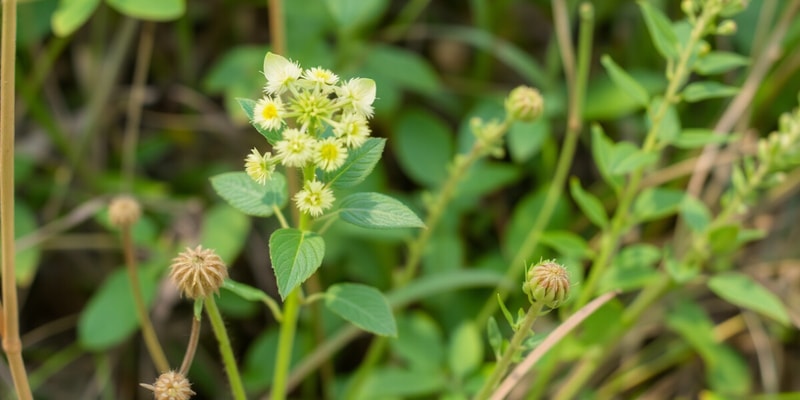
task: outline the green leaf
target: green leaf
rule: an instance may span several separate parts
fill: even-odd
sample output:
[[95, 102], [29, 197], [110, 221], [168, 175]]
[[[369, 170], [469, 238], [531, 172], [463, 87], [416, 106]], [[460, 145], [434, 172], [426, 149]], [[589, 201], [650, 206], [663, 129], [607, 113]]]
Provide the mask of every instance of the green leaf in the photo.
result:
[[447, 166], [453, 154], [454, 148], [453, 139], [450, 130], [442, 120], [425, 111], [415, 110], [400, 115], [392, 141], [398, 162], [407, 176], [416, 182], [429, 187], [436, 187], [447, 178]]
[[388, 87], [403, 89], [423, 94], [430, 95], [438, 94], [441, 89], [441, 84], [434, 70], [426, 60], [416, 53], [393, 46], [383, 45], [375, 45], [365, 53], [367, 58], [363, 67], [364, 76], [368, 76], [376, 81], [378, 89], [377, 95], [379, 99], [384, 97], [380, 89], [385, 82]]
[[241, 98], [236, 98], [237, 101], [249, 119], [252, 126], [272, 145], [274, 145], [283, 138], [280, 130], [272, 130], [266, 129], [254, 122], [254, 110], [256, 103], [254, 100]]
[[[111, 274], [94, 294], [80, 314], [77, 329], [79, 341], [85, 349], [93, 351], [104, 351], [119, 344], [131, 336], [140, 326], [135, 307], [129, 279], [125, 269], [120, 269]], [[154, 279], [141, 268], [138, 275], [143, 295], [146, 305], [150, 305], [155, 295], [156, 287]]]
[[226, 278], [223, 282], [223, 288], [235, 294], [243, 299], [253, 302], [264, 302], [265, 300], [271, 298], [265, 292], [260, 289]]
[[633, 213], [636, 221], [646, 221], [658, 219], [668, 216], [677, 212], [685, 196], [684, 191], [662, 188], [651, 188], [643, 191], [637, 198], [633, 207]]
[[376, 21], [382, 16], [389, 4], [388, 0], [324, 0], [331, 15], [341, 30], [346, 31], [353, 30]]
[[367, 400], [382, 399], [389, 400], [393, 399], [428, 398], [444, 389], [449, 382], [443, 371], [422, 369], [418, 370], [407, 370], [391, 366], [376, 369], [367, 377], [357, 400]]
[[60, 0], [58, 7], [52, 16], [51, 23], [53, 31], [56, 35], [64, 37], [70, 35], [82, 26], [94, 12], [100, 3], [100, 0]]
[[305, 232], [291, 228], [285, 228], [274, 231], [269, 240], [270, 258], [276, 278], [279, 294], [283, 300], [296, 288], [312, 275], [321, 265], [325, 251], [325, 244], [323, 238], [312, 232]]
[[445, 356], [444, 352], [445, 346], [442, 334], [436, 320], [421, 310], [415, 310], [402, 313], [404, 314], [397, 318], [398, 334], [395, 340], [390, 341], [390, 345], [395, 353], [412, 369], [436, 370], [441, 367]]
[[722, 298], [732, 304], [754, 311], [770, 318], [786, 326], [790, 326], [790, 319], [787, 311], [780, 299], [770, 291], [746, 275], [733, 272], [729, 272], [713, 276], [708, 282], [709, 289]]
[[696, 102], [708, 99], [715, 98], [729, 97], [739, 93], [739, 88], [726, 85], [713, 81], [704, 81], [702, 82], [697, 82], [687, 85], [682, 94], [685, 101], [690, 102]]
[[176, 19], [182, 16], [185, 11], [185, 0], [107, 0], [108, 4], [119, 12], [135, 18], [154, 21], [167, 21]]
[[448, 357], [448, 365], [452, 373], [458, 378], [463, 379], [467, 377], [480, 366], [483, 360], [483, 341], [479, 332], [474, 323], [468, 321], [460, 324], [452, 334], [449, 342]]
[[593, 159], [605, 181], [618, 191], [621, 188], [622, 180], [611, 173], [611, 158], [614, 151], [615, 144], [611, 139], [607, 137], [602, 127], [597, 124], [592, 124], [592, 139], [591, 148]]
[[352, 187], [363, 181], [370, 174], [381, 157], [385, 145], [386, 139], [380, 138], [369, 138], [361, 147], [349, 151], [347, 159], [341, 167], [335, 171], [324, 173], [324, 181], [336, 188]]
[[338, 211], [342, 220], [361, 227], [377, 229], [388, 228], [425, 228], [424, 224], [415, 213], [399, 201], [383, 194], [367, 192], [369, 193], [355, 193], [344, 198], [340, 203]]
[[510, 128], [508, 132], [508, 150], [513, 161], [517, 163], [523, 163], [538, 154], [546, 139], [550, 137], [551, 133], [551, 127], [547, 118], [540, 118], [532, 122], [515, 122]]
[[396, 337], [397, 329], [395, 320], [388, 302], [381, 292], [373, 287], [365, 285], [352, 283], [338, 283], [328, 288], [325, 293], [325, 304], [332, 311], [344, 319], [364, 330], [378, 335]]
[[701, 201], [690, 195], [686, 195], [681, 203], [679, 212], [682, 217], [691, 230], [696, 233], [700, 233], [705, 231], [711, 223], [712, 216], [706, 205]]
[[275, 171], [272, 178], [263, 185], [256, 182], [244, 172], [230, 172], [213, 176], [210, 180], [215, 191], [229, 204], [238, 210], [248, 215], [263, 217], [272, 216], [275, 206], [279, 209], [285, 205], [288, 198], [285, 176]]
[[690, 128], [682, 131], [675, 141], [671, 144], [679, 148], [690, 149], [703, 147], [709, 144], [724, 144], [733, 142], [739, 139], [741, 135], [729, 134], [716, 134], [713, 130], [705, 129], [694, 129]]
[[[664, 113], [661, 117], [661, 121], [657, 135], [660, 140], [665, 143], [672, 143], [680, 135], [681, 129], [681, 123], [680, 118], [673, 104], [668, 104]], [[652, 126], [652, 121], [658, 111], [663, 105], [663, 98], [659, 97], [655, 97], [648, 108], [648, 121], [649, 127]]]
[[207, 248], [214, 249], [219, 257], [232, 263], [240, 253], [244, 245], [251, 226], [251, 219], [239, 211], [225, 204], [217, 204], [205, 212], [200, 239], [200, 242]]
[[649, 284], [658, 279], [667, 279], [656, 267], [662, 256], [660, 249], [654, 246], [645, 244], [636, 244], [623, 248], [612, 262], [612, 267], [601, 278], [600, 285], [601, 291], [620, 290], [627, 291], [641, 288]]
[[583, 189], [578, 178], [574, 177], [570, 180], [570, 188], [571, 194], [578, 206], [587, 218], [597, 226], [601, 228], [607, 227], [609, 222], [606, 212], [602, 203], [597, 197]]
[[548, 231], [543, 233], [540, 240], [542, 244], [554, 250], [562, 256], [567, 258], [583, 260], [590, 257], [592, 253], [585, 239], [574, 233], [569, 231]]
[[623, 175], [634, 171], [638, 169], [644, 168], [657, 162], [660, 154], [653, 152], [645, 152], [632, 143], [623, 141], [615, 144], [610, 159], [610, 173], [614, 175]]
[[647, 105], [649, 101], [649, 96], [645, 88], [641, 85], [624, 70], [615, 63], [611, 57], [607, 55], [603, 55], [601, 58], [601, 63], [605, 68], [610, 77], [617, 86], [643, 106]]
[[[22, 248], [18, 246], [15, 253], [15, 273], [17, 284], [22, 287], [28, 287], [32, 282], [36, 274], [42, 254], [42, 250], [39, 245], [35, 245]], [[26, 236], [35, 232], [38, 228], [35, 214], [27, 205], [18, 199], [14, 203], [14, 235], [17, 240], [22, 237]]]
[[736, 53], [720, 51], [712, 51], [698, 58], [694, 65], [694, 70], [701, 75], [712, 75], [724, 73], [736, 68], [749, 65], [750, 61], [748, 58]]
[[729, 225], [725, 225], [714, 227], [709, 233], [709, 242], [712, 252], [717, 253], [727, 253], [739, 248], [740, 244], [737, 240], [739, 233], [740, 227], [734, 223]]
[[643, 14], [646, 26], [649, 32], [654, 45], [660, 54], [667, 59], [677, 59], [678, 55], [678, 39], [668, 18], [659, 10], [653, 7], [649, 2], [640, 0], [638, 3]]

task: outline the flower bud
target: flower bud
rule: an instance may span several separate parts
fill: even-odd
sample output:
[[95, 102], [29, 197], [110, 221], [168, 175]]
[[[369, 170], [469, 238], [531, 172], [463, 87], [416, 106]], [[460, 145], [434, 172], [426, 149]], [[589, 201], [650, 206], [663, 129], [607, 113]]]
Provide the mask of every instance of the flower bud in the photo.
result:
[[568, 298], [570, 289], [570, 280], [566, 269], [561, 265], [552, 260], [546, 260], [535, 265], [527, 271], [526, 281], [523, 285], [523, 290], [528, 296], [532, 303], [539, 302], [551, 308], [557, 308]]
[[141, 208], [138, 202], [133, 197], [124, 195], [113, 198], [110, 203], [109, 208], [109, 219], [112, 225], [116, 227], [120, 227], [133, 225], [141, 216]]
[[228, 275], [226, 266], [220, 257], [211, 249], [204, 249], [199, 245], [194, 249], [188, 248], [173, 259], [171, 267], [170, 276], [175, 284], [185, 296], [191, 299], [203, 298], [217, 292], [222, 285], [224, 280]]
[[527, 122], [531, 122], [541, 116], [544, 106], [543, 99], [539, 91], [533, 88], [525, 86], [519, 86], [511, 91], [505, 102], [505, 108], [506, 112], [511, 119]]
[[181, 373], [170, 371], [160, 375], [154, 385], [141, 384], [141, 386], [153, 391], [155, 400], [188, 400], [196, 393], [191, 390], [191, 384]]
[[729, 36], [735, 34], [737, 30], [737, 25], [735, 21], [731, 20], [723, 20], [718, 26], [716, 32], [718, 35]]

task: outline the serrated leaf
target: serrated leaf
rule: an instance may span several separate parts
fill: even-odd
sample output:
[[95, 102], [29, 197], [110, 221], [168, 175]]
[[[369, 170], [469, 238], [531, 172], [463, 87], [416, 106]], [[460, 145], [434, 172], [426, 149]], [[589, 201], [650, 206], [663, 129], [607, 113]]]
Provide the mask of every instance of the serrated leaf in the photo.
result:
[[713, 130], [705, 129], [685, 129], [680, 134], [671, 144], [676, 147], [686, 149], [691, 149], [703, 147], [708, 144], [724, 144], [736, 141], [741, 136], [733, 134], [716, 134]]
[[210, 180], [215, 191], [229, 204], [238, 210], [248, 215], [263, 217], [272, 216], [275, 206], [279, 209], [285, 205], [288, 198], [285, 176], [275, 171], [271, 178], [263, 185], [256, 182], [244, 172], [230, 172], [213, 176]]
[[272, 145], [274, 145], [283, 138], [280, 131], [276, 130], [269, 130], [262, 127], [258, 124], [254, 122], [254, 110], [256, 103], [254, 100], [242, 98], [237, 98], [236, 100], [247, 116], [252, 126]]
[[[95, 351], [104, 351], [119, 344], [128, 338], [137, 330], [140, 325], [135, 308], [130, 282], [125, 269], [120, 269], [111, 274], [101, 285], [80, 313], [77, 329], [79, 340], [84, 349]], [[141, 268], [138, 275], [144, 300], [147, 305], [151, 304], [156, 292], [156, 286], [153, 278]]]
[[729, 97], [739, 93], [739, 88], [726, 85], [713, 81], [705, 81], [703, 82], [697, 82], [689, 84], [683, 91], [682, 95], [685, 101], [690, 102], [696, 102], [708, 99], [715, 98]]
[[654, 45], [661, 55], [668, 59], [677, 59], [678, 55], [678, 39], [668, 18], [659, 10], [655, 8], [649, 3], [645, 1], [637, 1], [640, 7], [644, 17], [645, 23]]
[[279, 294], [283, 300], [296, 288], [312, 275], [321, 265], [325, 251], [325, 244], [323, 238], [312, 232], [305, 232], [291, 228], [285, 228], [274, 231], [269, 240], [270, 258], [276, 278]]
[[646, 106], [649, 101], [649, 96], [645, 88], [641, 85], [623, 69], [613, 61], [611, 57], [607, 55], [603, 55], [601, 58], [601, 62], [612, 80], [616, 85], [635, 100], [642, 106]]
[[333, 312], [362, 329], [378, 335], [397, 337], [397, 329], [395, 320], [388, 302], [381, 292], [373, 287], [365, 285], [352, 283], [338, 283], [328, 288], [325, 293], [325, 304]]
[[51, 20], [52, 29], [55, 34], [62, 37], [70, 35], [78, 29], [89, 19], [96, 9], [101, 0], [62, 0], [58, 2], [58, 7], [53, 14]]
[[424, 224], [417, 215], [401, 202], [388, 196], [378, 193], [368, 192], [364, 193], [356, 193], [348, 196], [341, 201], [338, 211], [341, 219], [354, 225], [366, 228], [380, 229], [393, 228], [425, 228]]
[[167, 21], [176, 19], [182, 16], [185, 11], [185, 0], [106, 0], [107, 4], [118, 11], [129, 16], [146, 20], [155, 21]]
[[743, 274], [731, 272], [713, 276], [707, 283], [710, 290], [722, 298], [730, 303], [756, 312], [773, 319], [785, 326], [790, 326], [790, 319], [787, 311], [784, 305], [778, 297], [748, 276]]
[[694, 65], [694, 70], [701, 75], [711, 75], [724, 73], [736, 68], [749, 65], [751, 59], [736, 53], [720, 51], [713, 51], [698, 58]]
[[573, 177], [570, 182], [570, 190], [573, 198], [585, 216], [597, 226], [601, 228], [608, 226], [608, 217], [601, 201], [591, 193], [585, 191], [582, 187], [578, 178]]
[[339, 169], [324, 174], [324, 181], [337, 188], [352, 187], [363, 181], [372, 171], [382, 155], [386, 140], [382, 138], [369, 138], [361, 147], [349, 151], [347, 159]]

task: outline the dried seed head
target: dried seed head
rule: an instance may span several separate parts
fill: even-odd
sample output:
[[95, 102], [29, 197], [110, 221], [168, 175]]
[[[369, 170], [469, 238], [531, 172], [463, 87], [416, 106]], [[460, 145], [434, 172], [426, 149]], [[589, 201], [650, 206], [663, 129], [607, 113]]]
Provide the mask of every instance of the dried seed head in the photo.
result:
[[155, 400], [188, 400], [196, 393], [191, 390], [191, 384], [181, 373], [170, 371], [160, 375], [156, 382], [152, 385], [141, 384], [141, 386], [153, 391]]
[[505, 101], [505, 110], [509, 117], [515, 120], [530, 122], [538, 118], [542, 113], [544, 109], [544, 101], [539, 91], [533, 88], [525, 86], [519, 86], [512, 90]]
[[537, 264], [528, 270], [525, 283], [523, 285], [523, 290], [528, 296], [531, 302], [540, 302], [551, 308], [557, 308], [568, 298], [570, 289], [570, 283], [567, 270], [561, 265], [552, 260], [547, 260]]
[[130, 226], [131, 225], [138, 221], [141, 216], [141, 208], [138, 202], [133, 197], [125, 195], [114, 197], [109, 205], [109, 218], [112, 225], [116, 227]]
[[211, 249], [204, 249], [199, 245], [194, 249], [188, 248], [173, 259], [170, 274], [173, 281], [185, 296], [192, 299], [202, 298], [218, 292], [228, 274], [226, 265], [218, 255]]

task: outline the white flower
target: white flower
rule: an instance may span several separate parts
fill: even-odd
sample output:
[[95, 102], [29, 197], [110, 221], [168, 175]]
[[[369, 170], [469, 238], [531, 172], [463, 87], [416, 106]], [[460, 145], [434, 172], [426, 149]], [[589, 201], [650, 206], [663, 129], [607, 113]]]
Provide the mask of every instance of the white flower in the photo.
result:
[[253, 148], [251, 153], [245, 158], [245, 170], [248, 176], [258, 183], [263, 185], [270, 179], [275, 168], [275, 163], [270, 152], [266, 152], [262, 156], [257, 149]]
[[316, 143], [314, 155], [314, 161], [318, 167], [327, 172], [336, 170], [344, 163], [347, 157], [347, 150], [338, 139], [331, 137], [321, 140]]
[[336, 92], [341, 103], [348, 108], [366, 118], [370, 118], [373, 113], [372, 103], [374, 102], [376, 95], [376, 86], [374, 81], [370, 79], [360, 78], [355, 78], [347, 81], [337, 88]]
[[281, 100], [277, 97], [266, 96], [258, 101], [255, 106], [253, 112], [253, 122], [265, 129], [271, 130], [275, 130], [279, 128], [284, 124], [283, 115], [285, 111]]
[[371, 131], [364, 116], [354, 113], [344, 113], [341, 117], [340, 121], [334, 124], [333, 131], [336, 136], [345, 143], [346, 146], [350, 148], [358, 148], [364, 143], [369, 136]]
[[331, 189], [324, 186], [323, 182], [315, 181], [305, 181], [303, 190], [297, 192], [294, 197], [298, 210], [314, 217], [320, 216], [327, 209], [331, 207], [335, 198]]
[[283, 138], [275, 144], [274, 148], [277, 154], [283, 165], [291, 167], [302, 167], [312, 158], [315, 141], [312, 137], [305, 133], [293, 128], [290, 128], [283, 131]]
[[264, 74], [267, 80], [265, 90], [268, 94], [279, 95], [285, 91], [300, 77], [302, 70], [298, 64], [274, 53], [268, 52], [264, 58], [263, 69]]
[[337, 83], [340, 78], [330, 70], [318, 67], [313, 68], [304, 70], [303, 77], [307, 80], [317, 85], [333, 85]]

